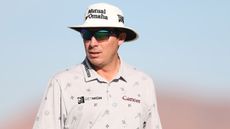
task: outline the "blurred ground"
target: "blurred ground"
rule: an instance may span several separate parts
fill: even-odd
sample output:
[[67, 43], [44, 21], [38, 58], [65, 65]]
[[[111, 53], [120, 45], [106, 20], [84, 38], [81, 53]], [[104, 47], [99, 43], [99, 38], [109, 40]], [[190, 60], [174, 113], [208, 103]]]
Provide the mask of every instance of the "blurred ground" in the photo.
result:
[[[172, 94], [174, 93], [158, 92], [158, 105], [162, 123], [164, 129], [230, 129], [230, 102], [226, 100], [216, 101], [205, 101], [194, 96], [189, 96], [183, 95], [183, 96]], [[31, 129], [33, 124], [34, 119], [38, 108], [38, 104], [31, 104], [31, 106], [23, 110], [19, 111], [15, 114], [10, 116], [5, 120], [0, 122], [0, 129]]]
[[205, 101], [205, 100], [194, 97], [188, 96], [179, 97], [171, 94], [161, 93], [158, 98], [158, 105], [161, 118], [163, 127], [165, 129], [230, 129], [230, 101], [225, 100], [217, 101]]

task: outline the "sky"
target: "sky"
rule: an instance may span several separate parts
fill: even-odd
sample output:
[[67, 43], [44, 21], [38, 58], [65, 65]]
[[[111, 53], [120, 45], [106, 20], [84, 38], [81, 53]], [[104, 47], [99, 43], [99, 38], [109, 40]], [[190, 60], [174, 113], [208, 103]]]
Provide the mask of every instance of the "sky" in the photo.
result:
[[230, 33], [230, 1], [226, 0], [144, 0], [140, 1], [122, 0], [112, 1], [106, 0], [102, 1], [94, 0], [83, 0], [85, 1], [70, 0], [66, 1], [62, 0], [22, 0], [18, 1], [14, 0], [8, 0], [6, 1], [0, 0], [0, 79], [1, 85], [0, 102], [0, 119], [16, 111], [21, 107], [26, 107], [28, 103], [34, 102], [39, 103], [47, 84], [48, 80], [56, 73], [74, 65], [81, 63], [85, 56], [82, 40], [79, 33], [69, 29], [68, 26], [82, 24], [86, 8], [91, 4], [99, 2], [104, 2], [116, 5], [122, 10], [125, 16], [125, 22], [126, 26], [134, 28], [139, 34], [139, 39], [122, 45], [119, 51], [120, 55], [124, 61], [134, 66], [152, 76], [155, 82], [157, 88], [168, 90], [186, 90], [190, 94], [194, 94], [211, 100], [216, 99], [230, 99]]

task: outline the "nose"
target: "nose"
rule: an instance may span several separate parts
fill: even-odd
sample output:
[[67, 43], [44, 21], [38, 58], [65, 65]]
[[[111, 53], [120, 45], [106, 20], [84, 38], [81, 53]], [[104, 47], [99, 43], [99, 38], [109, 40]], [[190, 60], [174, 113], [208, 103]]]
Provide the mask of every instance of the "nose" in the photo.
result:
[[98, 44], [98, 43], [95, 37], [93, 35], [90, 41], [90, 46], [93, 47], [97, 46]]

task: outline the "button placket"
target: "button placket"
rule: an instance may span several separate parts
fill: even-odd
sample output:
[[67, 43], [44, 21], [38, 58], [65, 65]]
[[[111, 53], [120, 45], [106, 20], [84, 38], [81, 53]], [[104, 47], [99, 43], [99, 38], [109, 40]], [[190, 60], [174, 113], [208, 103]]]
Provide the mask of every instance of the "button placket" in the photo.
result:
[[109, 93], [110, 83], [108, 83], [106, 89], [107, 102], [108, 100], [109, 102]]
[[109, 122], [110, 122], [108, 118], [109, 118], [110, 112], [109, 107], [110, 107], [109, 103], [110, 105], [110, 95], [111, 97], [110, 92], [110, 85], [112, 84], [108, 83], [105, 85], [106, 90], [105, 88], [105, 90], [106, 94], [105, 92], [106, 96], [105, 94], [106, 97], [105, 102], [106, 100], [105, 105], [106, 103], [104, 113], [103, 112], [102, 117], [104, 120], [105, 127], [106, 129], [110, 127]]

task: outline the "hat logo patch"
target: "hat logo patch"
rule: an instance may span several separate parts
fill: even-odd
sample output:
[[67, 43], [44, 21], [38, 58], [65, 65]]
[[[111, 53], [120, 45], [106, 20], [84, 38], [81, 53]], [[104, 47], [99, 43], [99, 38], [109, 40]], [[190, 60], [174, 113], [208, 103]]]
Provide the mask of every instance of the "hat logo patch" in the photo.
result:
[[118, 14], [117, 17], [118, 15], [118, 22], [120, 22], [124, 23], [124, 17], [123, 16]]
[[108, 20], [108, 16], [104, 15], [106, 14], [106, 9], [89, 9], [88, 12], [88, 14], [85, 18], [85, 20], [90, 19], [104, 19]]

